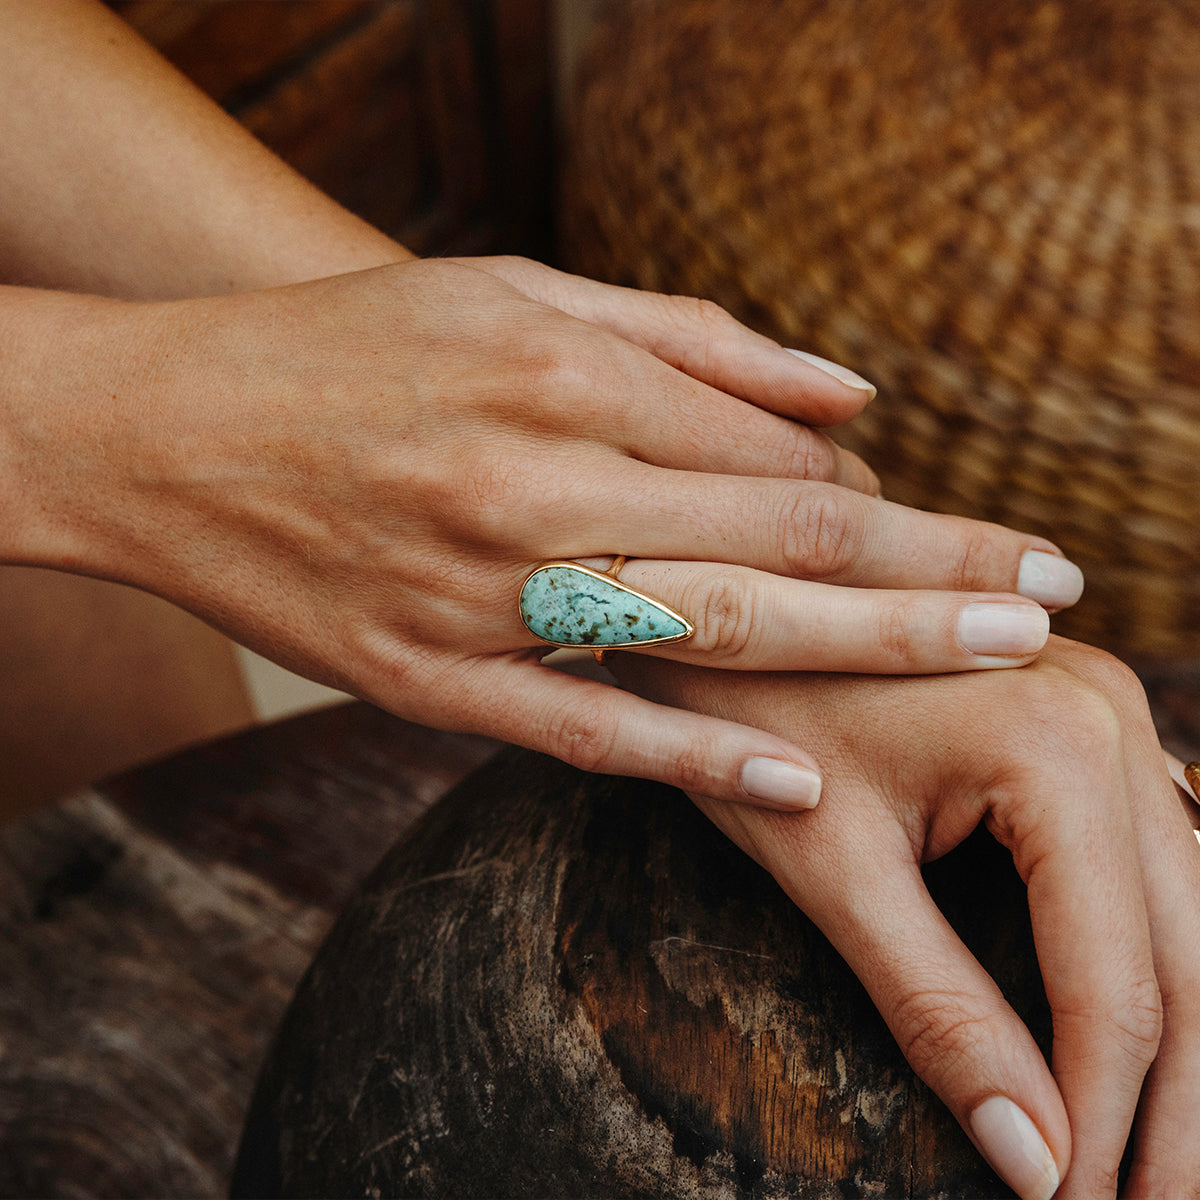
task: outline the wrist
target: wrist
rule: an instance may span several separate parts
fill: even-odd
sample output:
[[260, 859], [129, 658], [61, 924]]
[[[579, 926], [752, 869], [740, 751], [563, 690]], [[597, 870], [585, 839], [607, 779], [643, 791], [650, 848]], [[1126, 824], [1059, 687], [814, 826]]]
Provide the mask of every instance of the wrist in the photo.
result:
[[25, 288], [0, 287], [0, 502], [5, 519], [0, 525], [0, 563], [46, 567], [96, 575], [113, 574], [102, 550], [98, 517], [107, 507], [102, 480], [112, 472], [107, 465], [115, 452], [113, 422], [118, 386], [110, 367], [124, 356], [125, 335], [118, 314], [130, 306], [101, 298]]

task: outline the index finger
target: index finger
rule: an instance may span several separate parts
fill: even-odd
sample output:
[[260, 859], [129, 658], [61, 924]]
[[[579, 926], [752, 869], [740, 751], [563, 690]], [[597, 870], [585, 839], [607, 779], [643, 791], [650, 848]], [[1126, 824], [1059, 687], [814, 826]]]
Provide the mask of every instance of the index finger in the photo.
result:
[[1027, 884], [1032, 924], [1046, 993], [1054, 1018], [1053, 1068], [1071, 1123], [1073, 1150], [1070, 1169], [1058, 1196], [1094, 1199], [1115, 1195], [1118, 1171], [1146, 1074], [1159, 1047], [1162, 1014], [1142, 878], [1130, 816], [1124, 762], [1095, 757], [1096, 746], [1070, 758], [1076, 763], [1092, 761], [1095, 768], [1086, 779], [1060, 777], [1053, 792], [999, 799], [988, 818], [989, 828], [1013, 853], [1018, 870]]
[[[937, 1093], [996, 1172], [1025, 1200], [1050, 1200], [1070, 1159], [1071, 1134], [1060, 1093], [1032, 1035], [934, 903], [921, 876], [907, 831], [898, 824], [873, 823], [869, 839], [844, 819], [852, 814], [839, 805], [840, 780], [831, 779], [825, 814], [814, 812], [798, 823], [774, 815], [714, 812], [702, 798], [696, 801], [714, 818], [771, 825], [768, 836], [754, 838], [755, 855], [822, 931], [860, 979], [915, 1072]], [[808, 836], [823, 815], [827, 832], [817, 843]]]

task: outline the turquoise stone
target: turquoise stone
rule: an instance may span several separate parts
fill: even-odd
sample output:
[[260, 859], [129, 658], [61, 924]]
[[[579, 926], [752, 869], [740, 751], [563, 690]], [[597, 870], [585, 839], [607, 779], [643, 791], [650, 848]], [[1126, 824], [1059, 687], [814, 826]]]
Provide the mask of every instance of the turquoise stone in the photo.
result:
[[559, 646], [602, 648], [641, 645], [680, 640], [694, 632], [692, 626], [681, 615], [611, 578], [577, 565], [557, 563], [538, 568], [526, 581], [520, 593], [520, 612], [523, 622], [537, 637]]

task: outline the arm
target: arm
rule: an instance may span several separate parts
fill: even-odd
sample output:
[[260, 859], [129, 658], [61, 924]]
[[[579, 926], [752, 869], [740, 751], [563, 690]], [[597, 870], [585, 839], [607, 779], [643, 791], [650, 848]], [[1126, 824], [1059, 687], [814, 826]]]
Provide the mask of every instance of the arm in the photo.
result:
[[[695, 798], [713, 820], [775, 876], [857, 972], [916, 1071], [934, 1088], [1004, 1179], [1027, 1200], [1049, 1197], [1062, 1175], [1061, 1197], [1112, 1197], [1119, 1166], [1140, 1097], [1130, 1194], [1194, 1196], [1200, 1161], [1190, 1129], [1200, 1076], [1200, 850], [1167, 772], [1141, 689], [1132, 673], [1101, 652], [1055, 639], [1037, 663], [1021, 671], [922, 679], [724, 675], [623, 657], [621, 674], [648, 696], [782, 732], [802, 727], [826, 766], [828, 783], [819, 810], [789, 816]], [[919, 867], [955, 847], [981, 822], [1009, 849], [1026, 884], [1042, 975], [1054, 1016], [1054, 1050], [1049, 1068], [1026, 1029], [933, 905]]]
[[[789, 805], [814, 802], [817, 763], [786, 738], [668, 708], [539, 667], [539, 647], [515, 617], [522, 578], [540, 561], [621, 552], [637, 558], [623, 579], [646, 583], [697, 621], [697, 637], [669, 652], [717, 666], [922, 671], [1017, 665], [1039, 652], [1047, 631], [1041, 609], [1075, 600], [1080, 576], [1047, 542], [994, 527], [917, 513], [872, 499], [874, 476], [804, 424], [845, 420], [869, 399], [868, 385], [785, 352], [708, 304], [606, 288], [515, 259], [419, 263], [294, 177], [98, 7], [66, 0], [57, 5], [0, 4], [0, 96], [14, 113], [0, 147], [0, 252], [13, 279], [140, 300], [137, 304], [21, 287], [0, 292], [0, 500], [14, 517], [0, 536], [0, 560], [114, 578], [170, 599], [286, 665], [428, 723], [488, 732], [596, 769], [651, 776], [730, 798]], [[302, 284], [291, 281], [380, 262], [392, 265]]]
[[7, 116], [0, 142], [0, 280], [11, 283], [145, 299], [217, 294], [287, 283], [409, 259], [409, 252], [336, 204], [279, 160], [159, 56], [110, 10], [94, 0], [0, 0], [0, 105]]

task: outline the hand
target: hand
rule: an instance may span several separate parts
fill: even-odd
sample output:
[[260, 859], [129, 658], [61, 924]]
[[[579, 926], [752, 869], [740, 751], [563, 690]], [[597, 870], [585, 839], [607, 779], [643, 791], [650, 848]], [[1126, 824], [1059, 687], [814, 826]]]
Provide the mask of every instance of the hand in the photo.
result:
[[9, 372], [44, 392], [6, 419], [6, 452], [22, 540], [11, 559], [111, 577], [172, 599], [282, 664], [429, 724], [489, 733], [597, 770], [642, 775], [732, 799], [789, 805], [815, 803], [815, 762], [786, 738], [650, 703], [540, 666], [541, 647], [518, 620], [516, 600], [523, 577], [542, 559], [630, 554], [623, 582], [642, 583], [696, 621], [696, 637], [661, 653], [714, 666], [902, 672], [956, 670], [1025, 662], [1042, 647], [1048, 626], [1041, 606], [1074, 601], [1080, 575], [1046, 542], [1001, 528], [913, 511], [875, 499], [876, 480], [860, 462], [800, 423], [845, 420], [871, 395], [745, 329], [711, 306], [605, 288], [511, 259], [476, 263], [416, 262], [245, 295], [138, 305], [14, 289], [5, 295], [41, 351]]
[[[759, 723], [783, 737], [800, 728], [826, 767], [826, 792], [817, 811], [785, 815], [694, 797], [713, 820], [772, 874], [857, 972], [917, 1073], [935, 1089], [998, 1172], [1026, 1199], [1055, 1195], [1092, 1200], [1113, 1195], [1121, 1156], [1140, 1100], [1129, 1195], [1200, 1196], [1200, 1151], [1195, 1134], [1200, 1077], [1200, 850], [1166, 768], [1140, 687], [1132, 673], [1099, 651], [1054, 639], [1036, 663], [1020, 671], [914, 679], [731, 675], [623, 656], [617, 670], [646, 695], [733, 720]], [[964, 840], [980, 821], [1010, 850], [1027, 888], [1039, 961], [1054, 1020], [1052, 1074], [1029, 1033], [932, 903], [918, 869]]]

